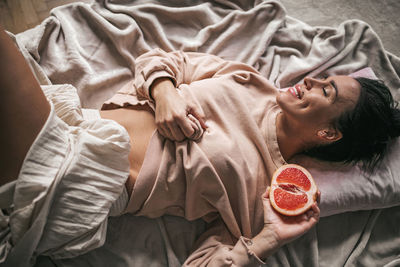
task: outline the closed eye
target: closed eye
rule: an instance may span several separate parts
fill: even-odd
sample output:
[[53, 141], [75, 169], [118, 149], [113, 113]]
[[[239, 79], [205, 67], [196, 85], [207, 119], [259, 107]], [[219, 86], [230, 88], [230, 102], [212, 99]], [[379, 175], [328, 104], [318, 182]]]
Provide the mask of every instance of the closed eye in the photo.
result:
[[325, 88], [326, 87], [322, 87], [323, 93], [325, 97], [327, 96], [327, 92]]

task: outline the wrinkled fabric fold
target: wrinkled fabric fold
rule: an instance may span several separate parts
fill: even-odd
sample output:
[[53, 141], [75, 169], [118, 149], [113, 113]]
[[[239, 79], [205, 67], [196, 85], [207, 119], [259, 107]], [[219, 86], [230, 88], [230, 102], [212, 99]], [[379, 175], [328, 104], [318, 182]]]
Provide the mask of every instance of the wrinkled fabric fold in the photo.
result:
[[[82, 117], [79, 99], [75, 88], [69, 85], [42, 86], [44, 92], [50, 103], [51, 109], [50, 115], [26, 156], [15, 184], [10, 215], [2, 214], [1, 220], [9, 220], [9, 224], [2, 224], [1, 234], [9, 232], [2, 240], [1, 248], [4, 262], [6, 256], [5, 265], [10, 264], [14, 266], [29, 266], [33, 264], [37, 254], [50, 255], [55, 258], [61, 258], [75, 256], [100, 246], [104, 243], [108, 216], [111, 206], [123, 191], [129, 168], [128, 155], [130, 147], [128, 135], [123, 127], [112, 121], [102, 120], [86, 120]], [[2, 192], [2, 198], [7, 196], [6, 192]]]

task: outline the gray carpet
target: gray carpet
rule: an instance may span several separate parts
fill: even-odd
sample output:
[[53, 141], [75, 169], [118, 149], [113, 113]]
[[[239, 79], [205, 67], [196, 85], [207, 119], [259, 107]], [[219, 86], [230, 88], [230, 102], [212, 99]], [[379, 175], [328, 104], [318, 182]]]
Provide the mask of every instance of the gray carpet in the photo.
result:
[[400, 0], [280, 0], [286, 8], [288, 15], [314, 26], [331, 26], [336, 27], [342, 22], [349, 19], [358, 19], [368, 23], [380, 37], [386, 50], [400, 57]]

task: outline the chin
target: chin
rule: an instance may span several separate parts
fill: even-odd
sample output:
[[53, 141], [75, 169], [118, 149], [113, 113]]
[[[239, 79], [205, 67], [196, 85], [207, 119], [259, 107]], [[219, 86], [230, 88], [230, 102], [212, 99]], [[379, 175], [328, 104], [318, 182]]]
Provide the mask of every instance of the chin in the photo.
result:
[[279, 92], [276, 96], [276, 101], [279, 107], [280, 106], [281, 108], [281, 104], [283, 101], [282, 96], [282, 92]]
[[283, 91], [282, 93], [277, 94], [276, 99], [276, 101], [278, 105], [281, 109], [282, 110], [286, 110], [288, 108], [289, 98], [288, 100], [286, 96]]

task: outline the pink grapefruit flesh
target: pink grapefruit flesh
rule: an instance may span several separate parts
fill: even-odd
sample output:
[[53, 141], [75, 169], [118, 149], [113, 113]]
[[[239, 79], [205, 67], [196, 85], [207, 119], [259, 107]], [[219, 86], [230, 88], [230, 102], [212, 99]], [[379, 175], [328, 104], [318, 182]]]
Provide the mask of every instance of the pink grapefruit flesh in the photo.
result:
[[271, 205], [280, 213], [289, 216], [296, 216], [303, 213], [309, 209], [315, 201], [318, 189], [310, 173], [304, 168], [295, 164], [282, 165], [274, 174], [271, 183], [269, 195]]

